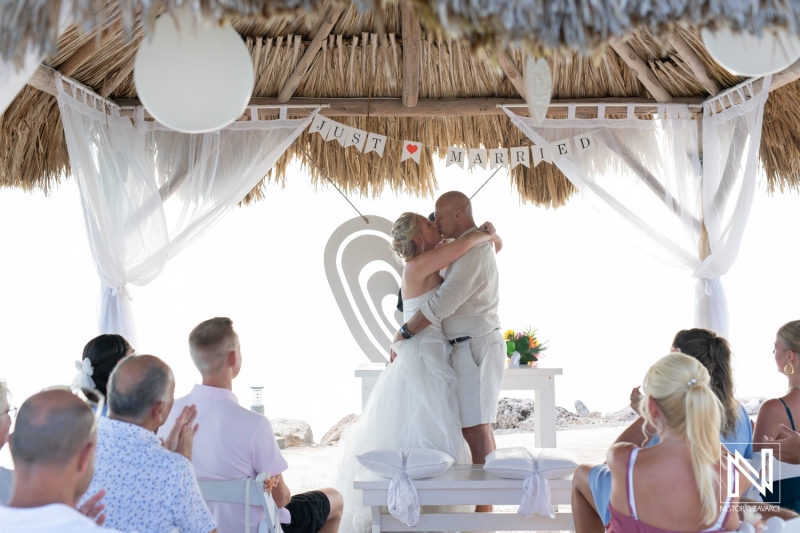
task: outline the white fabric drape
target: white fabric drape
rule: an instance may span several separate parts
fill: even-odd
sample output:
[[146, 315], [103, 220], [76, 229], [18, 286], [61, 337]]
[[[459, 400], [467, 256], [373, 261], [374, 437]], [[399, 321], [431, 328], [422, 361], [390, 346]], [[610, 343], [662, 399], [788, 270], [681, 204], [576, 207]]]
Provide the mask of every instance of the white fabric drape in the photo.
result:
[[118, 333], [135, 343], [135, 333], [127, 289], [128, 284], [145, 285], [158, 276], [168, 260], [190, 245], [237, 205], [262, 178], [311, 121], [312, 116], [301, 119], [258, 120], [256, 112], [251, 113], [253, 120], [234, 123], [216, 132], [192, 135], [172, 131], [155, 122], [144, 121], [141, 107], [135, 120], [119, 116], [119, 109], [73, 81], [58, 77], [57, 82], [59, 108], [64, 128], [73, 175], [79, 186], [91, 250], [102, 285], [99, 324], [99, 333]]
[[513, 123], [538, 146], [589, 133], [593, 144], [584, 151], [571, 142], [572, 153], [553, 162], [607, 220], [643, 250], [664, 262], [685, 269], [696, 278], [695, 325], [713, 330], [724, 337], [728, 335], [728, 317], [725, 293], [720, 279], [736, 259], [754, 195], [763, 110], [770, 82], [768, 76], [757, 93], [749, 83], [704, 104], [701, 166], [698, 138], [698, 126], [687, 106], [678, 104], [660, 105], [655, 119], [637, 119], [633, 104], [628, 107], [627, 119], [606, 119], [603, 105], [599, 106], [597, 119], [575, 119], [576, 105], [568, 106], [568, 119], [547, 119], [540, 125], [506, 110]]

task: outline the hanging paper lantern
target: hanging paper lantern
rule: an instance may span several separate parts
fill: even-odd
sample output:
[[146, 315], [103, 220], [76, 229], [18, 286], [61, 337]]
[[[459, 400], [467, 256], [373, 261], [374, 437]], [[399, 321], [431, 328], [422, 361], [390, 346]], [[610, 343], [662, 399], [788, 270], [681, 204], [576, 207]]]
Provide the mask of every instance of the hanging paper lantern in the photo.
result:
[[236, 31], [228, 25], [202, 21], [194, 16], [190, 10], [184, 8], [162, 16], [156, 22], [153, 34], [144, 38], [137, 53], [134, 70], [134, 80], [138, 96], [147, 111], [159, 122], [173, 130], [189, 133], [202, 133], [217, 130], [229, 124], [241, 116], [251, 96], [254, 82], [254, 71], [251, 57], [243, 41]]
[[745, 32], [734, 32], [726, 26], [713, 31], [706, 29], [701, 30], [701, 37], [709, 53], [717, 63], [734, 75], [752, 77], [763, 76], [781, 71], [788, 67], [800, 58], [800, 38], [786, 30], [764, 31], [761, 37]]

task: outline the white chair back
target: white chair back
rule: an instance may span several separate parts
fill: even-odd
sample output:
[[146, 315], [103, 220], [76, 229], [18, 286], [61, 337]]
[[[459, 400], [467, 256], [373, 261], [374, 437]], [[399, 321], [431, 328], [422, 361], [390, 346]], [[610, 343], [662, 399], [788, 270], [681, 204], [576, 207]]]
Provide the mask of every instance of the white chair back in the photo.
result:
[[251, 478], [239, 480], [222, 480], [218, 481], [204, 480], [197, 480], [203, 497], [207, 501], [213, 501], [229, 503], [236, 503], [246, 505], [245, 520], [245, 533], [250, 533], [250, 505], [261, 505], [267, 517], [259, 523], [258, 533], [282, 533], [280, 522], [278, 507], [271, 495], [263, 490], [263, 480]]

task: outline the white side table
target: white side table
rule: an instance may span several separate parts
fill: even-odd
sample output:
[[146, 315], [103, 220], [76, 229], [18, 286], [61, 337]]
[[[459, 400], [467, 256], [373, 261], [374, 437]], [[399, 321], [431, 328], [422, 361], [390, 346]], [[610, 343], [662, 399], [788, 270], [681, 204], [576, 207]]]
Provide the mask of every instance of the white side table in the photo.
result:
[[[535, 442], [536, 447], [556, 447], [555, 377], [564, 373], [562, 368], [536, 368], [526, 365], [516, 368], [505, 368], [501, 390], [535, 390], [534, 402]], [[384, 369], [386, 365], [382, 363], [368, 363], [358, 365], [354, 376], [361, 379], [362, 399], [362, 411], [380, 374]]]

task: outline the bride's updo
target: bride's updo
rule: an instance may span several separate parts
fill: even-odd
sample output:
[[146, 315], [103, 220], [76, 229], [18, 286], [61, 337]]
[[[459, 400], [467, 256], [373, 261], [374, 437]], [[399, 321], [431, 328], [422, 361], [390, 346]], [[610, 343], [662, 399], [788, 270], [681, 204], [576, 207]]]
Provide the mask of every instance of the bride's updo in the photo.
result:
[[416, 255], [417, 247], [413, 239], [421, 230], [418, 224], [418, 214], [411, 212], [405, 212], [394, 222], [391, 233], [392, 240], [391, 245], [392, 251], [400, 258], [406, 261]]

